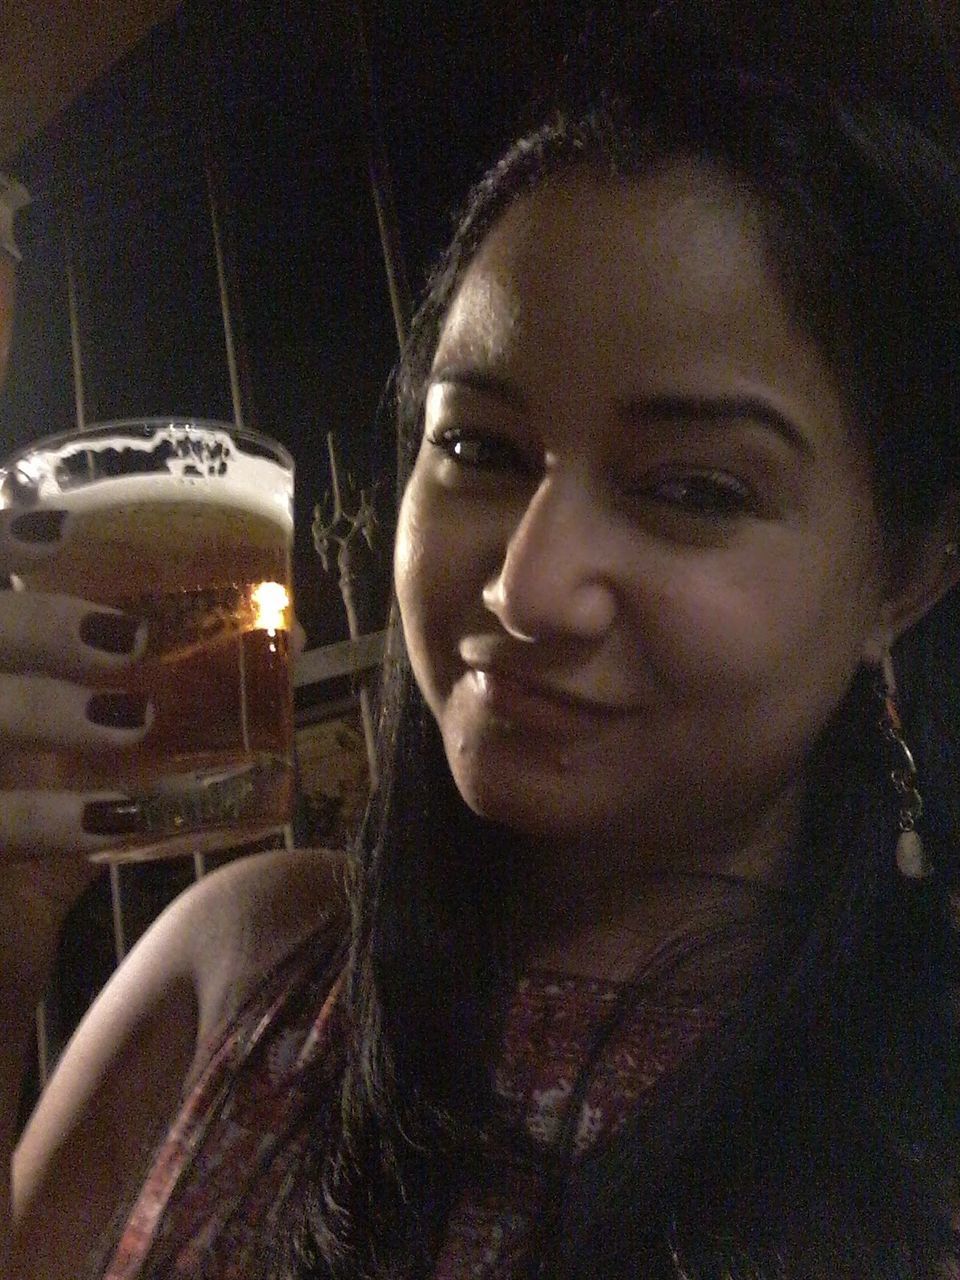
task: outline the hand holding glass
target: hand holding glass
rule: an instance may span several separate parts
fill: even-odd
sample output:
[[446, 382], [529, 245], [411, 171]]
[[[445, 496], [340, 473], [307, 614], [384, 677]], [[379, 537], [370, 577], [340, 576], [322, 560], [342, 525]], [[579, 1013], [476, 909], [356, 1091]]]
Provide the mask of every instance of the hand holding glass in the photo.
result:
[[[0, 652], [4, 613], [36, 618], [41, 603], [60, 634], [42, 641], [35, 626], [16, 677], [19, 707], [33, 709], [32, 717], [19, 715], [9, 696], [0, 711], [0, 732], [19, 745], [27, 742], [35, 776], [25, 779], [38, 822], [62, 826], [75, 813], [82, 847], [109, 843], [108, 856], [130, 858], [210, 850], [257, 838], [283, 826], [289, 820], [293, 791], [290, 653], [293, 466], [283, 447], [255, 433], [215, 423], [164, 419], [108, 424], [39, 442], [10, 459], [0, 472], [0, 517], [4, 557], [21, 594], [7, 592], [0, 618]], [[15, 809], [7, 776], [7, 810]], [[11, 664], [8, 620], [6, 666]]]

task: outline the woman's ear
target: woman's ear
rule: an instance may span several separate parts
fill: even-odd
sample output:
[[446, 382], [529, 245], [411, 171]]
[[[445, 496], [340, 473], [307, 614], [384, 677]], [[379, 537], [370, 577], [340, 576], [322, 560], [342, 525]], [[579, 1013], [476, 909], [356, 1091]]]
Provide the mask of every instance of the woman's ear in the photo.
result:
[[960, 585], [960, 491], [953, 491], [942, 505], [937, 519], [912, 535], [903, 534], [891, 554], [892, 561], [888, 575], [888, 593], [883, 601], [878, 627], [867, 639], [863, 656], [866, 663], [877, 665], [895, 642], [938, 603], [947, 593]]

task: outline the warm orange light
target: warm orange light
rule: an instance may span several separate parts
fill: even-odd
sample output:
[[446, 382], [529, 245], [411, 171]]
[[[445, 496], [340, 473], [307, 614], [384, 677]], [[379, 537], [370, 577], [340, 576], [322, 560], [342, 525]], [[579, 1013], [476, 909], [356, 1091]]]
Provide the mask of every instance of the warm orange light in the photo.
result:
[[253, 629], [265, 630], [272, 634], [277, 631], [289, 629], [288, 612], [290, 604], [290, 597], [286, 587], [276, 582], [264, 582], [257, 585], [251, 593], [251, 603], [254, 610]]

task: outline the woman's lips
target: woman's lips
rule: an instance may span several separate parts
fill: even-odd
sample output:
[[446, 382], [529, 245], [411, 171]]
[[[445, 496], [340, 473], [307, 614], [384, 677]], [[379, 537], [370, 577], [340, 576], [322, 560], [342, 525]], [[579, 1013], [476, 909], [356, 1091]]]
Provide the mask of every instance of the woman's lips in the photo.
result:
[[629, 714], [632, 708], [588, 698], [556, 687], [537, 679], [496, 669], [471, 668], [466, 675], [479, 702], [493, 714], [507, 721], [552, 724], [587, 719], [608, 721]]

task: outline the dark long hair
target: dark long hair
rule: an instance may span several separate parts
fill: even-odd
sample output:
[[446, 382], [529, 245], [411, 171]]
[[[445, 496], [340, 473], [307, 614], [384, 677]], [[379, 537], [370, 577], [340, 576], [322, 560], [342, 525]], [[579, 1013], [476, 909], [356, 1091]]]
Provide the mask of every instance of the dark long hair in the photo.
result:
[[[546, 1275], [737, 1277], [931, 1276], [954, 1248], [950, 1221], [960, 1148], [957, 1035], [951, 995], [955, 946], [948, 905], [960, 854], [960, 633], [956, 600], [948, 598], [904, 640], [897, 655], [905, 709], [927, 803], [926, 836], [938, 873], [924, 885], [907, 885], [894, 870], [895, 811], [869, 674], [859, 672], [811, 759], [808, 813], [793, 863], [790, 916], [716, 1036], [660, 1086], [657, 1106], [557, 1184], [536, 1261]], [[408, 469], [419, 445], [424, 382], [444, 316], [473, 254], [507, 205], [550, 175], [585, 166], [623, 180], [642, 176], [663, 159], [684, 155], [721, 167], [761, 213], [770, 255], [787, 299], [837, 372], [874, 464], [877, 502], [892, 549], [925, 528], [960, 481], [960, 181], [945, 148], [895, 110], [867, 97], [852, 104], [823, 91], [806, 94], [789, 83], [731, 71], [699, 80], [691, 92], [654, 82], [576, 118], [561, 117], [517, 144], [478, 186], [414, 325], [398, 381], [401, 434]], [[318, 1150], [310, 1176], [323, 1190], [300, 1225], [305, 1276], [426, 1274], [458, 1176], [483, 1141], [499, 992], [510, 977], [515, 838], [470, 814], [454, 790], [434, 724], [417, 691], [398, 634], [387, 668], [380, 762], [382, 782], [368, 816], [355, 869], [355, 927], [344, 1006], [355, 1032], [343, 1067], [342, 1128]]]
[[[531, 1269], [547, 1276], [732, 1278], [932, 1277], [955, 1251], [951, 1225], [960, 1161], [960, 1056], [952, 993], [957, 954], [949, 898], [960, 874], [960, 609], [950, 596], [903, 639], [895, 656], [926, 806], [924, 832], [937, 874], [921, 884], [905, 884], [893, 867], [896, 814], [868, 671], [859, 671], [809, 760], [807, 812], [791, 867], [790, 908], [717, 1032], [656, 1089], [655, 1103], [604, 1148], [562, 1171], [546, 1208]], [[701, 70], [695, 78], [645, 76], [577, 115], [561, 115], [516, 145], [479, 184], [414, 323], [397, 382], [402, 451], [408, 473], [420, 440], [424, 382], [444, 317], [471, 258], [504, 209], [547, 177], [583, 167], [629, 181], [669, 158], [686, 157], [718, 167], [737, 183], [762, 219], [769, 256], [788, 302], [832, 365], [874, 464], [876, 497], [891, 548], [908, 546], [960, 485], [960, 176], [949, 158], [951, 143], [868, 93], [847, 97], [737, 70]], [[276, 1238], [288, 1278], [427, 1276], [451, 1202], [486, 1140], [500, 1001], [518, 966], [513, 918], [522, 883], [516, 836], [472, 815], [454, 789], [434, 723], [415, 685], [398, 632], [386, 665], [380, 733], [380, 778], [351, 867], [352, 935], [340, 1005], [339, 1060], [324, 1065], [313, 1141]]]

